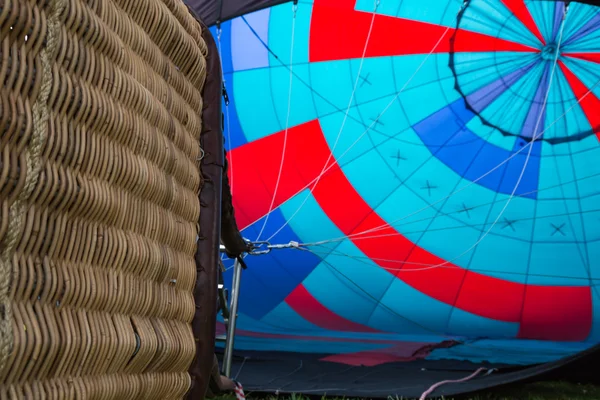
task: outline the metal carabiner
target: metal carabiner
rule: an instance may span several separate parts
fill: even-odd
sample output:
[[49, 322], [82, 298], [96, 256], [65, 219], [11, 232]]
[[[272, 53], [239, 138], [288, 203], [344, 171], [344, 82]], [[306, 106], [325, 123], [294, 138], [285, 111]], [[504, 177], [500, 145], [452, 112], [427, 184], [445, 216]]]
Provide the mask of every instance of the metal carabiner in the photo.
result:
[[252, 250], [247, 254], [254, 255], [260, 255], [267, 254], [271, 252], [271, 246], [269, 242], [265, 241], [260, 241], [258, 242], [251, 242]]

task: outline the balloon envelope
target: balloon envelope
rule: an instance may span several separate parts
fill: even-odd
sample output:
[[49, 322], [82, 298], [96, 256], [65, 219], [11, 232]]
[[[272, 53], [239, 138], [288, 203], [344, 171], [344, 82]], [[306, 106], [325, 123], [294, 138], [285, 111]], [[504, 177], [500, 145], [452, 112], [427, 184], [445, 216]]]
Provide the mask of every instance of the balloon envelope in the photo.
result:
[[526, 365], [558, 359], [598, 343], [600, 334], [600, 86], [600, 12], [597, 6], [575, 3], [505, 0], [500, 1], [410, 0], [307, 0], [261, 9], [212, 28], [219, 41], [228, 98], [225, 114], [225, 131], [236, 217], [246, 239], [277, 244], [299, 243], [305, 246], [274, 249], [268, 254], [246, 257], [249, 268], [243, 272], [236, 349], [314, 353], [331, 362], [369, 364], [419, 358], [433, 360], [449, 358]]

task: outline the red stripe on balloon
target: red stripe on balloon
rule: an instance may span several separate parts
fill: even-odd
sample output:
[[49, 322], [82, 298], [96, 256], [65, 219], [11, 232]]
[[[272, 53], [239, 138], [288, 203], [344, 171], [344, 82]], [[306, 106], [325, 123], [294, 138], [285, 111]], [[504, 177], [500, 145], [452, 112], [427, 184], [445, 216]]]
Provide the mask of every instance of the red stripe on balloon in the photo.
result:
[[321, 304], [301, 283], [293, 292], [289, 294], [285, 301], [292, 309], [305, 319], [315, 325], [326, 329], [338, 331], [359, 332], [381, 333], [375, 329], [353, 322], [334, 313]]
[[571, 57], [596, 63], [600, 64], [600, 52], [595, 52], [597, 53], [563, 53], [564, 57], [565, 56]]
[[585, 340], [591, 331], [592, 303], [592, 297], [590, 287], [580, 288], [553, 286], [547, 286], [527, 285], [519, 333], [520, 338], [558, 341]]
[[[334, 224], [346, 235], [350, 236], [353, 243], [375, 263], [419, 291], [442, 302], [482, 317], [509, 322], [521, 322], [522, 336], [551, 340], [585, 340], [591, 328], [592, 307], [590, 287], [548, 286], [525, 285], [473, 272], [452, 264], [432, 268], [418, 264], [435, 265], [443, 264], [444, 260], [413, 243], [386, 223], [359, 195], [337, 164], [331, 163], [332, 167], [321, 179], [313, 193], [317, 202]], [[264, 216], [268, 211], [278, 172], [284, 132], [280, 132], [245, 145], [230, 152], [239, 167], [235, 169], [236, 173], [233, 197], [239, 224], [243, 228]], [[284, 166], [275, 206], [313, 184], [331, 153], [318, 120], [313, 120], [289, 130]], [[309, 320], [312, 313], [327, 313], [325, 308], [316, 307], [311, 309], [303, 308], [298, 312]], [[411, 271], [398, 271], [403, 265], [402, 260]], [[292, 300], [291, 307], [300, 307], [301, 302]], [[362, 233], [372, 228], [379, 228], [376, 232]], [[391, 262], [381, 260], [397, 260]]]
[[374, 18], [372, 13], [354, 10], [355, 0], [315, 0], [311, 20], [309, 48], [309, 61], [314, 62], [350, 59], [362, 57], [372, 18], [373, 26], [364, 57], [375, 57], [430, 53], [439, 42], [433, 53], [448, 53], [451, 49], [451, 39], [455, 34], [454, 52], [488, 52], [499, 51], [538, 52], [538, 49], [502, 39], [470, 31], [450, 29], [440, 25], [377, 14]]
[[527, 29], [536, 36], [536, 37], [544, 46], [546, 43], [538, 27], [523, 0], [501, 0], [508, 10], [512, 12]]
[[[236, 219], [241, 229], [249, 226], [267, 214], [275, 191], [284, 145], [285, 131], [277, 133], [246, 144], [229, 152], [228, 155], [239, 168], [235, 168], [233, 201], [236, 212]], [[331, 153], [323, 138], [320, 126], [316, 119], [307, 123], [289, 128], [287, 135], [286, 151], [273, 208], [276, 208], [305, 188], [320, 174], [328, 157]], [[336, 161], [332, 157], [330, 164]]]
[[586, 116], [589, 123], [599, 140], [600, 140], [600, 100], [562, 61], [559, 61], [559, 65], [567, 80], [573, 92], [577, 99], [581, 99], [579, 105]]

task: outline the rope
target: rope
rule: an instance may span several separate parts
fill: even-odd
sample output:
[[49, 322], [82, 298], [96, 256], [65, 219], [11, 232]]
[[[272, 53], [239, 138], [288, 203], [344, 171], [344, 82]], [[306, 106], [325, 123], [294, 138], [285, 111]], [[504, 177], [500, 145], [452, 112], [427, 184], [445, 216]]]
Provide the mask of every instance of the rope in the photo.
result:
[[[429, 263], [423, 263], [380, 258], [372, 258], [365, 256], [358, 256], [345, 253], [336, 248], [334, 249], [324, 247], [322, 251], [311, 249], [306, 245], [301, 245], [300, 249], [310, 251], [321, 259], [323, 259], [331, 255], [343, 257], [359, 262], [364, 265], [371, 266], [373, 261], [380, 261], [388, 263], [392, 263], [406, 265], [415, 265], [422, 266], [419, 268], [394, 268], [387, 266], [385, 270], [390, 271], [405, 273], [410, 272], [420, 272], [426, 270], [437, 268], [454, 269], [460, 269], [460, 267], [451, 265], [447, 266], [439, 266]], [[502, 273], [517, 276], [531, 276], [549, 278], [565, 278], [562, 276], [552, 274], [509, 272], [491, 269], [484, 269], [471, 268], [470, 270], [474, 272], [487, 273]], [[586, 277], [578, 277], [573, 279], [588, 282], [590, 279]], [[600, 278], [595, 278], [591, 280], [600, 284]], [[430, 268], [421, 268], [423, 267], [432, 267]]]
[[262, 226], [255, 241], [259, 241], [266, 227], [270, 215], [273, 209], [279, 186], [281, 179], [286, 152], [290, 118], [293, 80], [293, 58], [295, 43], [295, 32], [297, 12], [298, 5], [294, 1], [293, 8], [293, 12], [292, 29], [290, 51], [290, 60], [289, 62], [290, 66], [289, 83], [287, 107], [286, 124], [284, 135], [281, 158], [277, 177], [274, 191], [269, 208]]
[[[508, 206], [521, 182], [528, 164], [531, 154], [533, 146], [529, 146], [529, 150], [518, 180], [515, 185], [510, 197], [492, 225], [476, 242], [465, 251], [457, 256], [440, 263], [426, 269], [433, 269], [445, 266], [451, 264], [455, 261], [474, 249], [481, 243], [497, 223], [500, 218]], [[534, 132], [531, 143], [533, 143], [539, 136], [537, 133], [541, 119], [544, 114], [543, 111], [547, 103], [558, 58], [564, 25], [567, 8], [564, 13], [559, 40], [556, 51], [555, 57], [546, 95], [539, 115], [538, 120], [533, 132]], [[391, 280], [390, 282], [382, 293], [385, 293], [389, 288], [391, 284]], [[381, 295], [377, 303], [380, 304], [383, 297], [383, 295]], [[459, 290], [464, 282], [464, 276]]]
[[4, 311], [0, 314], [0, 373], [4, 370], [8, 357], [12, 350], [14, 343], [12, 328], [12, 311], [9, 296], [9, 288], [12, 277], [12, 266], [11, 262], [18, 241], [21, 236], [26, 217], [28, 200], [37, 184], [42, 164], [41, 155], [47, 137], [49, 113], [48, 101], [52, 86], [53, 79], [52, 72], [52, 61], [56, 56], [60, 35], [61, 18], [66, 5], [66, 0], [49, 0], [47, 16], [47, 40], [46, 47], [40, 49], [39, 57], [41, 68], [41, 85], [39, 94], [32, 107], [33, 133], [25, 153], [26, 157], [26, 177], [24, 187], [15, 201], [10, 207], [8, 217], [8, 228], [0, 255], [0, 310]]
[[[365, 58], [368, 45], [369, 44], [377, 9], [380, 3], [380, 0], [374, 0], [374, 8], [370, 24], [362, 54], [358, 70], [351, 95], [347, 106], [343, 120], [330, 155], [324, 165], [322, 170], [316, 179], [317, 183], [324, 174], [326, 168], [333, 156], [333, 152], [337, 146], [347, 119], [355, 94], [359, 81]], [[272, 211], [281, 175], [286, 144], [288, 127], [286, 126], [282, 159], [274, 193], [270, 207], [260, 232], [257, 238], [258, 242], [266, 226], [269, 216]], [[314, 188], [314, 186], [310, 192], [296, 211], [290, 218], [291, 220], [297, 214], [307, 201], [310, 194]], [[267, 239], [267, 242], [271, 240], [288, 224], [289, 220], [288, 220], [273, 234]], [[292, 72], [292, 65], [290, 65], [290, 75]], [[289, 109], [288, 107], [288, 118], [289, 116]], [[291, 82], [290, 84], [290, 91], [291, 89]]]
[[[321, 178], [334, 166], [338, 164], [341, 159], [370, 131], [404, 91], [412, 81], [417, 74], [422, 68], [426, 62], [449, 32], [451, 28], [448, 26], [434, 46], [414, 72], [392, 99], [373, 121], [349, 147], [337, 158], [336, 162], [329, 166], [328, 165], [331, 160], [334, 151], [341, 134], [341, 129], [336, 139], [335, 144], [320, 174], [307, 187], [311, 186], [309, 192], [300, 205], [295, 211], [276, 232], [271, 235], [267, 240], [271, 240], [273, 238], [287, 226], [292, 219], [296, 216], [306, 203], [311, 195], [314, 191]], [[363, 59], [366, 51], [367, 42], [363, 51]], [[369, 35], [370, 36], [373, 23], [372, 19]], [[375, 13], [373, 13], [373, 18], [374, 20]], [[461, 9], [465, 6], [462, 4]], [[376, 2], [376, 6], [380, 3]], [[347, 110], [346, 117], [348, 112]]]
[[533, 148], [533, 143], [540, 137], [542, 133], [537, 133], [542, 117], [544, 113], [552, 86], [553, 81], [559, 56], [561, 43], [563, 35], [568, 6], [568, 3], [565, 7], [559, 38], [557, 43], [556, 50], [547, 90], [545, 96], [534, 130], [534, 134], [530, 143], [529, 149], [522, 170], [511, 194], [498, 215], [490, 227], [474, 244], [462, 253], [452, 259], [439, 264], [439, 266], [447, 265], [460, 258], [478, 246], [488, 235], [497, 224], [499, 220], [502, 216], [515, 196], [515, 194], [524, 176]]
[[419, 400], [424, 400], [436, 389], [441, 386], [445, 384], [452, 383], [460, 383], [465, 382], [474, 378], [482, 372], [486, 370], [486, 368], [479, 368], [472, 374], [464, 378], [456, 380], [447, 380], [439, 382], [433, 385], [426, 391], [422, 394]]
[[[435, 201], [424, 207], [409, 214], [394, 220], [389, 223], [354, 233], [350, 235], [321, 241], [317, 243], [322, 244], [344, 240], [348, 238], [354, 237], [387, 229], [389, 226], [393, 226], [397, 223], [416, 215], [433, 207], [439, 203], [467, 189], [495, 171], [532, 145], [533, 140], [513, 153], [500, 163], [486, 173], [457, 190]], [[600, 85], [600, 79], [593, 86], [560, 116], [558, 117], [541, 132], [538, 136], [539, 137], [547, 131], [559, 121], [561, 120], [583, 101], [587, 96], [591, 94], [596, 87]], [[531, 191], [526, 194], [534, 193], [536, 191]], [[581, 178], [582, 179], [587, 179], [591, 177]], [[576, 180], [566, 183], [576, 182]]]
[[[219, 24], [217, 28], [217, 35], [218, 51], [221, 68], [222, 82], [224, 93], [225, 96], [227, 92], [226, 85], [225, 73], [223, 68], [222, 49], [222, 40], [221, 42], [222, 30]], [[230, 117], [229, 100], [227, 97], [225, 100], [225, 111], [227, 131], [227, 142], [230, 147], [230, 151], [232, 149], [231, 134]], [[234, 190], [234, 184], [233, 161], [232, 152], [228, 151], [229, 161], [230, 190], [232, 194]]]

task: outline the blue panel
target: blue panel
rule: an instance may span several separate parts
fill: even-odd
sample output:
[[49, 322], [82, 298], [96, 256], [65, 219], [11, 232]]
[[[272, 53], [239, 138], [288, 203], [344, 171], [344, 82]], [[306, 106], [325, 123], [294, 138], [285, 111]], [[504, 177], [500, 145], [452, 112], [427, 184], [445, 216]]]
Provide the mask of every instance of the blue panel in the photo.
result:
[[592, 294], [593, 300], [593, 324], [588, 340], [589, 342], [596, 343], [600, 342], [600, 281], [595, 281], [593, 284]]
[[235, 55], [233, 62], [233, 67], [235, 71], [247, 69], [269, 67], [269, 55], [268, 48], [264, 45], [268, 45], [268, 24], [270, 13], [270, 9], [265, 9], [249, 15], [243, 18], [235, 19], [231, 21], [231, 53]]
[[516, 340], [481, 340], [471, 343], [446, 349], [436, 349], [426, 358], [430, 360], [457, 359], [462, 360], [468, 360], [477, 363], [518, 364], [524, 365], [533, 364], [539, 364], [554, 361], [561, 358], [570, 356], [582, 351], [586, 350], [593, 345], [590, 343], [580, 343], [546, 342], [530, 340]]
[[[240, 311], [253, 318], [259, 319], [272, 310], [284, 300], [306, 277], [319, 264], [320, 260], [314, 253], [288, 249], [283, 249], [259, 256], [249, 256], [245, 258], [248, 268], [243, 275], [243, 284], [240, 290]], [[268, 228], [264, 232], [265, 237], [286, 222], [280, 210], [275, 210], [270, 214]], [[279, 240], [287, 242], [300, 240], [288, 225], [273, 239], [276, 244]], [[263, 218], [244, 231], [244, 236], [255, 238], [264, 222]], [[233, 268], [224, 273], [224, 278], [227, 283], [231, 283]], [[291, 265], [289, 260], [295, 260]]]
[[[372, 262], [351, 243], [346, 241], [339, 245], [310, 276], [305, 282], [305, 286], [321, 304], [330, 310], [347, 319], [364, 325], [368, 325], [370, 317], [377, 305], [377, 301], [395, 278], [390, 274]], [[340, 301], [340, 293], [345, 293], [344, 301]], [[327, 281], [327, 285], [322, 284]]]
[[[282, 327], [279, 331], [280, 333], [302, 335], [327, 335], [331, 333], [307, 321], [299, 315], [284, 302], [282, 302], [270, 312], [261, 319], [267, 323], [272, 323], [271, 327], [266, 331], [276, 331], [277, 327]], [[282, 321], [285, 321], [284, 325], [282, 325]]]
[[[541, 146], [540, 142], [534, 142], [525, 149], [512, 158], [507, 164], [502, 182], [497, 192], [511, 194], [528, 198], [537, 198], [537, 191], [538, 187], [540, 159], [537, 155]], [[515, 153], [522, 147], [520, 141], [517, 141], [515, 148]]]
[[519, 328], [519, 324], [499, 321], [492, 321], [455, 308], [452, 312], [448, 327], [448, 331], [451, 335], [454, 332], [464, 335], [464, 327], [467, 326], [473, 331], [473, 335], [481, 337], [508, 338], [514, 337], [518, 334]]
[[277, 351], [324, 354], [338, 354], [380, 349], [391, 347], [388, 344], [361, 342], [359, 341], [353, 342], [331, 340], [312, 340], [302, 337], [297, 339], [275, 338], [256, 338], [244, 336], [236, 336], [235, 344], [237, 349], [243, 350], [266, 351], [270, 352]]
[[[344, 234], [337, 228], [325, 214], [315, 199], [308, 190], [304, 190], [282, 205], [280, 209], [287, 221], [302, 243], [311, 243], [338, 238], [343, 238]], [[318, 252], [321, 255], [328, 250], [331, 246], [335, 246], [339, 242], [334, 242], [330, 244], [312, 248], [312, 251]], [[315, 229], [316, 225], [320, 229]], [[275, 226], [279, 229], [280, 225]], [[273, 234], [268, 234], [269, 237]]]
[[564, 48], [569, 51], [578, 50], [580, 51], [587, 48], [593, 47], [595, 34], [600, 33], [600, 15], [596, 7], [592, 7], [576, 2], [570, 4], [569, 17], [565, 24], [564, 33]]
[[[452, 307], [429, 297], [418, 291], [400, 280], [395, 278], [381, 299], [381, 303], [375, 309], [371, 317], [370, 326], [383, 331], [407, 334], [433, 336], [447, 334], [447, 323]], [[415, 308], [415, 304], [420, 305]]]
[[[501, 167], [483, 178], [481, 178], [510, 158], [513, 153], [487, 143], [464, 126], [466, 122], [475, 117], [473, 113], [467, 109], [462, 99], [456, 101], [417, 124], [413, 127], [426, 146], [441, 160], [457, 173], [472, 181], [479, 180], [478, 184], [501, 193], [512, 194], [518, 183], [518, 188], [515, 194], [535, 199], [539, 173], [539, 154], [541, 145], [535, 141], [529, 158], [529, 147], [522, 151]], [[517, 141], [515, 151], [521, 147], [521, 142]], [[528, 158], [527, 165], [521, 179], [520, 177]], [[443, 146], [443, 151], [438, 150]]]
[[[506, 227], [506, 223], [503, 219], [495, 228], [489, 240], [483, 240], [473, 251], [473, 256], [470, 270], [514, 282], [525, 283], [527, 279], [527, 272], [529, 261], [530, 243], [522, 240], [518, 240], [494, 234], [495, 232], [508, 235], [513, 234], [512, 228]], [[515, 224], [514, 229], [523, 229], [522, 225]], [[491, 219], [490, 223], [494, 221], [496, 214]], [[530, 232], [526, 232], [526, 236], [530, 236]]]
[[[226, 144], [226, 149], [230, 150], [247, 143], [236, 110], [235, 95], [232, 76], [233, 67], [231, 49], [231, 22], [227, 22], [221, 26], [222, 31], [220, 40], [222, 68], [224, 75], [226, 89], [230, 105], [226, 105], [223, 99], [222, 109], [225, 114], [225, 124], [224, 131], [225, 139], [230, 142]], [[214, 37], [218, 38], [217, 29], [214, 27], [210, 29]]]

